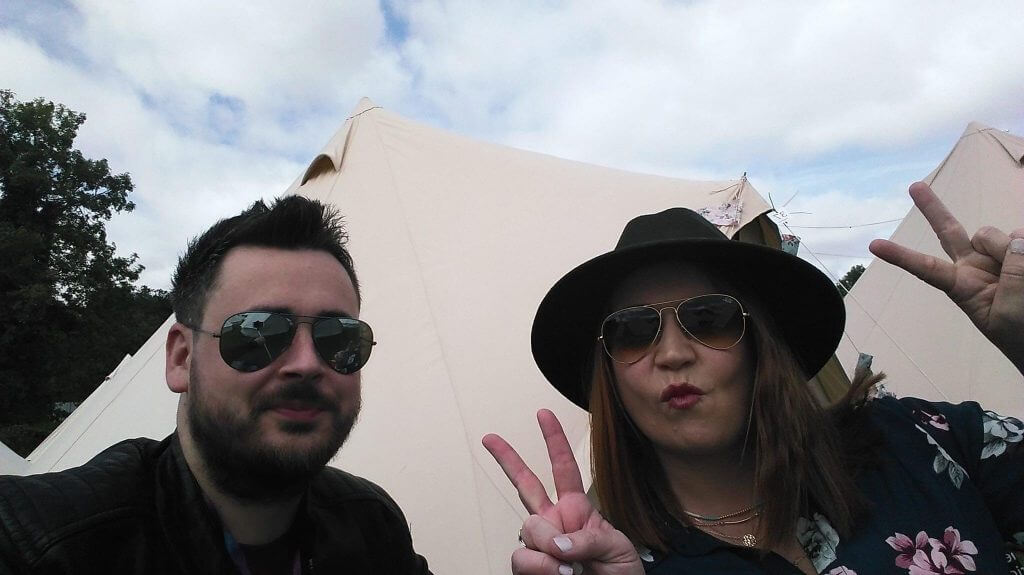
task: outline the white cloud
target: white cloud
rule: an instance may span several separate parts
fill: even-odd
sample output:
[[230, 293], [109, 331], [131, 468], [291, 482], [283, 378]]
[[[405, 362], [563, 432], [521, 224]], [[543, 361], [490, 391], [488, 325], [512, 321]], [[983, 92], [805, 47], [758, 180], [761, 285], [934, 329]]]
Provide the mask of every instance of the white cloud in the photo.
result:
[[[903, 214], [909, 205], [899, 190], [934, 167], [970, 119], [1024, 132], [1018, 97], [1024, 90], [1024, 69], [1016, 61], [1024, 25], [1015, 1], [957, 4], [866, 2], [616, 2], [390, 1], [389, 12], [402, 20], [403, 35], [398, 45], [378, 2], [151, 2], [132, 4], [79, 0], [71, 8], [51, 3], [0, 20], [0, 82], [24, 99], [41, 96], [89, 114], [77, 143], [89, 157], [108, 157], [114, 170], [132, 173], [137, 211], [114, 219], [109, 234], [123, 252], [138, 252], [147, 268], [143, 283], [166, 288], [171, 265], [187, 237], [258, 198], [282, 192], [364, 95], [395, 111], [475, 137], [610, 166], [684, 177], [737, 177], [746, 170], [760, 190], [786, 196], [800, 189], [794, 204], [813, 212], [789, 223], [866, 222]], [[816, 250], [847, 254], [869, 230], [801, 233]], [[829, 267], [850, 267], [838, 258]]]
[[1009, 103], [1024, 87], [1024, 68], [1015, 65], [1018, 38], [1024, 35], [1024, 19], [1012, 2], [964, 6], [923, 3], [570, 2], [525, 10], [521, 2], [492, 2], [485, 13], [473, 2], [422, 2], [404, 8], [410, 20], [410, 39], [402, 52], [421, 74], [417, 88], [459, 128], [470, 131], [507, 130], [518, 145], [604, 162], [710, 162], [765, 155], [779, 159], [806, 158], [852, 146], [891, 150], [962, 126], [975, 117], [994, 123], [1023, 119]]
[[381, 49], [385, 28], [375, 2], [346, 3], [340, 11], [333, 3], [311, 4], [298, 11], [295, 6], [174, 3], [114, 6], [103, 2], [80, 2], [77, 14], [65, 15], [66, 47], [23, 35], [25, 31], [0, 27], [0, 75], [22, 100], [42, 96], [88, 114], [75, 144], [89, 157], [106, 157], [115, 172], [130, 171], [137, 190], [131, 196], [138, 209], [115, 217], [107, 228], [122, 253], [137, 252], [146, 268], [141, 283], [166, 289], [172, 265], [187, 239], [217, 219], [234, 213], [258, 198], [281, 194], [303, 168], [305, 162], [330, 136], [364, 93], [377, 91], [386, 98], [400, 99], [405, 88], [395, 52]]
[[182, 134], [166, 121], [166, 117], [144, 106], [132, 92], [119, 85], [97, 82], [79, 70], [48, 58], [39, 47], [10, 35], [0, 37], [0, 51], [12, 55], [10, 67], [2, 68], [3, 76], [10, 79], [21, 100], [41, 96], [59, 101], [73, 109], [87, 112], [87, 121], [80, 129], [76, 144], [88, 157], [108, 159], [112, 172], [130, 172], [136, 189], [129, 197], [138, 205], [134, 213], [117, 215], [108, 226], [109, 237], [117, 244], [122, 254], [137, 252], [147, 269], [142, 278], [143, 284], [167, 288], [170, 267], [189, 236], [199, 232], [217, 218], [235, 212], [261, 195], [272, 195], [284, 190], [300, 168], [299, 164], [275, 154], [255, 153]]
[[378, 90], [384, 96], [405, 90], [394, 53], [381, 49], [385, 39], [384, 20], [375, 1], [283, 3], [274, 2], [218, 3], [197, 2], [152, 2], [128, 5], [85, 0], [78, 4], [84, 23], [76, 39], [94, 62], [103, 62], [119, 80], [148, 97], [180, 127], [215, 138], [220, 134], [207, 129], [212, 99], [234, 100], [240, 109], [239, 144], [288, 153], [308, 145], [310, 139], [325, 141], [329, 135], [316, 120], [328, 116], [332, 124], [340, 121], [366, 89]]
[[[836, 190], [831, 190], [824, 193], [804, 198], [797, 197], [785, 210], [790, 214], [784, 220], [789, 226], [780, 225], [781, 233], [793, 233], [801, 238], [801, 256], [819, 267], [824, 267], [830, 275], [837, 279], [842, 277], [851, 266], [858, 264], [867, 265], [873, 257], [866, 248], [872, 239], [889, 237], [912, 206], [908, 197], [871, 196]], [[897, 222], [877, 225], [866, 225], [878, 222], [893, 221]]]

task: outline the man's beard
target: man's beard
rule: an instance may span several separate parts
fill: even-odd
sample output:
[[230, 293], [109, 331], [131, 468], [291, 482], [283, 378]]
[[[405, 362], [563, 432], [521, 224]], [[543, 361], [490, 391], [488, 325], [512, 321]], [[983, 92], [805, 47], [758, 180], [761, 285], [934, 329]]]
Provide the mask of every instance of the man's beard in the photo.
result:
[[[276, 500], [302, 493], [311, 479], [320, 472], [341, 447], [355, 423], [359, 411], [358, 396], [354, 411], [349, 415], [342, 413], [337, 405], [329, 402], [309, 382], [292, 382], [285, 385], [272, 396], [258, 398], [246, 414], [205, 406], [200, 379], [193, 363], [190, 375], [189, 423], [193, 440], [203, 459], [208, 477], [219, 490], [239, 500], [256, 502]], [[330, 417], [330, 435], [322, 441], [305, 449], [299, 449], [286, 444], [280, 447], [268, 444], [261, 436], [260, 419], [266, 411], [282, 401], [302, 401], [326, 412]], [[280, 424], [283, 431], [298, 436], [315, 431], [315, 423], [285, 422]]]

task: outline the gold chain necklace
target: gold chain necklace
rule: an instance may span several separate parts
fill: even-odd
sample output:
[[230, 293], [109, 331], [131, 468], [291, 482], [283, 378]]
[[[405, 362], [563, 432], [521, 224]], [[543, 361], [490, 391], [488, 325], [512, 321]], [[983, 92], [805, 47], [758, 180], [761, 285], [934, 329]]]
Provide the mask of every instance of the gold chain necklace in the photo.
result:
[[744, 524], [760, 516], [762, 506], [759, 502], [748, 507], [731, 513], [718, 516], [706, 516], [686, 510], [682, 510], [696, 527], [721, 538], [739, 543], [746, 547], [756, 547], [757, 539], [752, 531], [739, 536], [730, 535], [722, 532], [714, 527], [729, 525], [728, 526]]
[[701, 526], [712, 526], [735, 525], [746, 523], [760, 516], [761, 512], [755, 510], [752, 514], [744, 518], [734, 519], [725, 519], [718, 521], [707, 521], [696, 518], [691, 518], [694, 525]]
[[709, 522], [719, 521], [741, 515], [755, 510], [758, 514], [762, 506], [759, 502], [748, 507], [738, 511], [719, 516], [706, 516], [689, 511], [684, 509], [683, 512], [691, 518]]
[[696, 525], [697, 527], [710, 533], [716, 536], [741, 543], [744, 547], [755, 547], [757, 543], [756, 536], [752, 533], [748, 533], [738, 536], [729, 535], [717, 530], [710, 526], [706, 525]]

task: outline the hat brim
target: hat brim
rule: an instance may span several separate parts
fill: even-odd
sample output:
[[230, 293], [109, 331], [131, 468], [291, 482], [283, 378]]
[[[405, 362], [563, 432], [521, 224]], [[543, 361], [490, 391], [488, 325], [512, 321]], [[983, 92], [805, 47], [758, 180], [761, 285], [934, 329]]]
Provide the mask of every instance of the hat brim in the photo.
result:
[[590, 384], [584, 381], [589, 375], [599, 330], [611, 292], [628, 273], [652, 263], [677, 260], [699, 265], [713, 275], [736, 285], [756, 286], [755, 293], [761, 305], [770, 315], [808, 377], [815, 375], [825, 364], [838, 346], [845, 324], [845, 308], [838, 290], [828, 277], [808, 262], [774, 248], [727, 239], [690, 239], [652, 242], [606, 253], [577, 266], [558, 281], [542, 300], [534, 320], [531, 337], [532, 350], [536, 363], [549, 382], [573, 403], [587, 409], [589, 399], [584, 392]]

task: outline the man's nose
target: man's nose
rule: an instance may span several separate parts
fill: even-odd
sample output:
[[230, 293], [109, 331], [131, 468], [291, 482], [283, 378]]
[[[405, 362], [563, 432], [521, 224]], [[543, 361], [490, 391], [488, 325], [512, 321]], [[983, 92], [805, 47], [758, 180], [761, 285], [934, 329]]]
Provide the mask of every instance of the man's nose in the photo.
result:
[[281, 358], [284, 362], [280, 369], [283, 373], [298, 375], [304, 377], [321, 372], [326, 365], [316, 349], [312, 334], [312, 325], [308, 322], [299, 322], [290, 345]]

